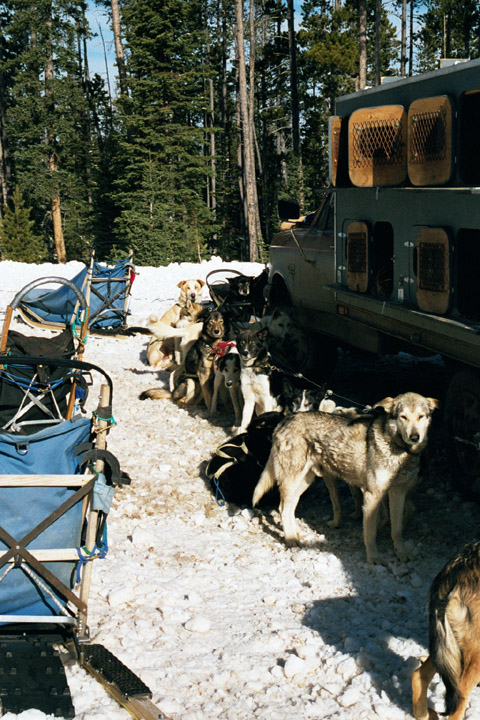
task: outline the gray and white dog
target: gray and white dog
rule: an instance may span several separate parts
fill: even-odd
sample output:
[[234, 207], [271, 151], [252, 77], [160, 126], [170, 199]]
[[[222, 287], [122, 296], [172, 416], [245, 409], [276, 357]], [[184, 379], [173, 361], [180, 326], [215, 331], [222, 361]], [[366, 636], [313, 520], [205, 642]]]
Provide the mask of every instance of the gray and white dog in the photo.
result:
[[421, 455], [426, 446], [428, 432], [433, 411], [439, 405], [437, 400], [409, 392], [393, 398], [387, 397], [373, 406], [371, 414], [353, 418], [326, 412], [306, 412], [288, 416], [275, 429], [270, 456], [253, 494], [253, 506], [257, 504], [263, 495], [277, 483], [280, 494], [280, 515], [287, 545], [296, 545], [299, 539], [295, 511], [300, 497], [317, 476], [322, 477], [329, 491], [334, 515], [330, 525], [336, 527], [340, 524], [341, 513], [336, 484], [337, 477], [363, 492], [363, 531], [368, 563], [379, 562], [376, 545], [377, 523], [378, 514], [383, 498], [388, 496], [390, 508], [392, 538], [397, 556], [403, 561], [407, 559], [402, 537], [403, 514], [407, 492], [415, 486], [419, 475]]

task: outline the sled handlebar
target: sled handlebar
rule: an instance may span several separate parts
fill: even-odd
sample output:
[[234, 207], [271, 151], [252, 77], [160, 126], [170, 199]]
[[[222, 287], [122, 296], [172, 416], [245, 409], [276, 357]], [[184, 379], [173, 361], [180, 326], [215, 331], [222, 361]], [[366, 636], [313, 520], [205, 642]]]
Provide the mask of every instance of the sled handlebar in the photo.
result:
[[73, 291], [82, 310], [86, 310], [87, 306], [86, 300], [83, 294], [77, 286], [69, 280], [61, 277], [45, 277], [33, 281], [22, 288], [15, 296], [10, 306], [12, 310], [17, 309], [25, 295], [31, 290], [39, 286], [49, 283], [58, 283], [66, 286]]

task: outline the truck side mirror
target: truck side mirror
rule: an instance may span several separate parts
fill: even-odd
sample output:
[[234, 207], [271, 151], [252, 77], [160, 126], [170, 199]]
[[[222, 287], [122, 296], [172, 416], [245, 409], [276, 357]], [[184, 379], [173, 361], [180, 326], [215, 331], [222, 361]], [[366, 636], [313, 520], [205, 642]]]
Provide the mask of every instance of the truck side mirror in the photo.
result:
[[300, 210], [298, 202], [294, 201], [284, 200], [278, 200], [278, 214], [281, 220], [292, 220], [300, 218]]

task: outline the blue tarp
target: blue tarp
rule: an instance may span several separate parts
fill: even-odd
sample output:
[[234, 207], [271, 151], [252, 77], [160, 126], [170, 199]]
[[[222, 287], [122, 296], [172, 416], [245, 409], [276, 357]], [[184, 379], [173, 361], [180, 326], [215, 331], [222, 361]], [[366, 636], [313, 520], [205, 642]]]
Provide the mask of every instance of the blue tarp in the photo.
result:
[[[75, 474], [78, 470], [78, 460], [72, 456], [78, 444], [89, 440], [92, 420], [82, 417], [55, 425], [28, 436], [11, 433], [0, 433], [0, 474]], [[15, 538], [19, 540], [35, 527], [74, 493], [76, 489], [65, 487], [18, 487], [10, 488], [0, 487], [0, 526]], [[59, 615], [59, 610], [48, 595], [42, 591], [22, 569], [14, 567], [0, 583], [0, 614], [33, 615]], [[82, 520], [82, 503], [78, 502], [30, 543], [27, 549], [78, 548], [81, 542]], [[66, 587], [73, 587], [74, 575], [77, 563], [72, 561], [43, 563]], [[0, 552], [8, 548], [0, 539]], [[1, 577], [7, 566], [0, 568]]]
[[[125, 299], [130, 276], [131, 260], [128, 258], [113, 265], [104, 265], [94, 261], [93, 266], [91, 290], [89, 304], [89, 329], [93, 330], [98, 329], [115, 328], [126, 324], [125, 311]], [[73, 291], [67, 286], [62, 285], [57, 290], [34, 288], [22, 299], [19, 308], [35, 321], [55, 325], [68, 325], [71, 321], [77, 300]], [[89, 268], [85, 268], [70, 281], [85, 293], [84, 285]]]

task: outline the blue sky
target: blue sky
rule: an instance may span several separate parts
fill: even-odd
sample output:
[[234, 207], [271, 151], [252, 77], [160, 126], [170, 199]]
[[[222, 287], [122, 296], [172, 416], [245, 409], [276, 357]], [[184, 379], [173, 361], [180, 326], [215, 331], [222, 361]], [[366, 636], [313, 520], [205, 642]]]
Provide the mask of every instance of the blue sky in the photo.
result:
[[[106, 82], [107, 78], [107, 73], [105, 61], [105, 52], [107, 57], [108, 70], [112, 94], [115, 94], [115, 81], [116, 73], [114, 49], [113, 36], [108, 16], [105, 9], [95, 6], [93, 2], [89, 1], [88, 6], [87, 15], [92, 32], [95, 33], [95, 37], [89, 42], [88, 53], [89, 66], [91, 74], [98, 73]], [[393, 0], [384, 0], [384, 6], [390, 14], [390, 19], [397, 28], [398, 33], [400, 24], [399, 15], [400, 11], [393, 7]], [[295, 9], [299, 14], [302, 4], [301, 0], [295, 0]], [[104, 46], [99, 28], [101, 28], [103, 35]]]
[[[95, 35], [88, 44], [88, 55], [89, 69], [92, 76], [95, 72], [107, 81], [107, 73], [105, 61], [105, 53], [107, 57], [108, 71], [112, 93], [115, 91], [115, 56], [114, 51], [113, 36], [108, 17], [105, 10], [96, 6], [90, 2], [87, 11], [87, 17], [91, 30]], [[99, 28], [100, 28], [103, 35], [104, 46]]]

